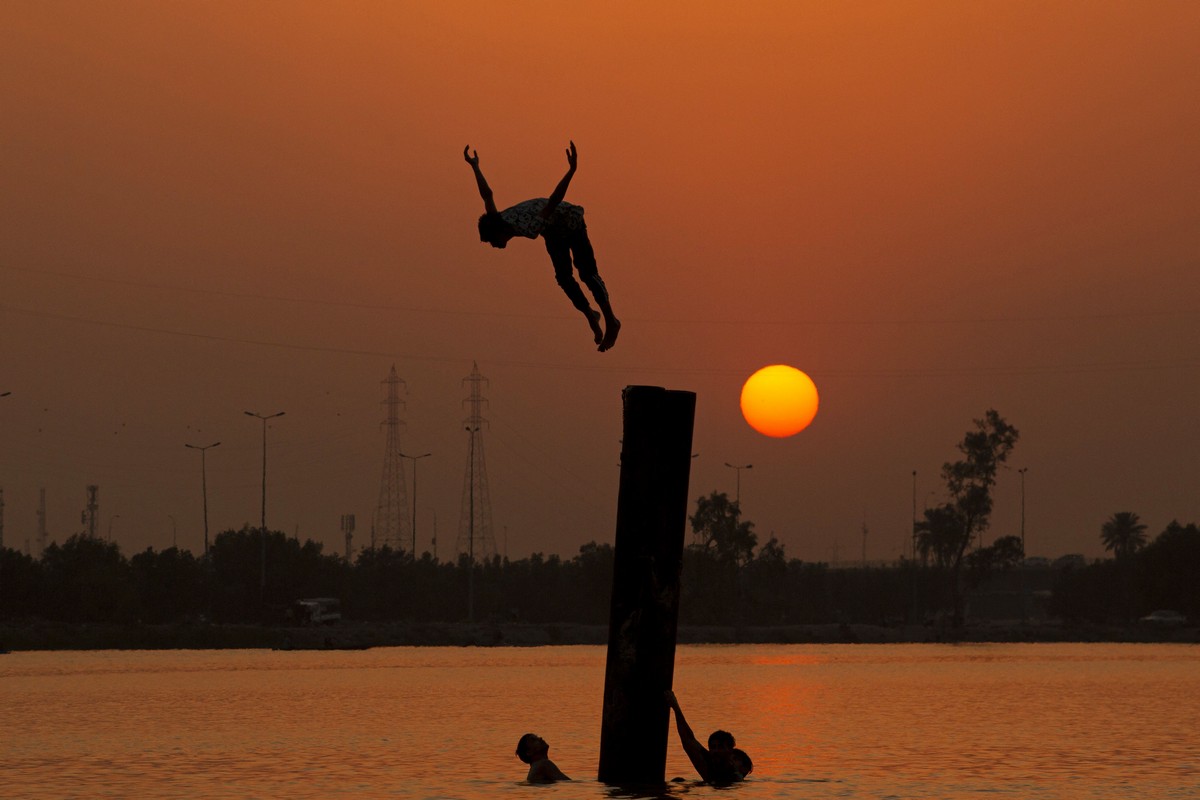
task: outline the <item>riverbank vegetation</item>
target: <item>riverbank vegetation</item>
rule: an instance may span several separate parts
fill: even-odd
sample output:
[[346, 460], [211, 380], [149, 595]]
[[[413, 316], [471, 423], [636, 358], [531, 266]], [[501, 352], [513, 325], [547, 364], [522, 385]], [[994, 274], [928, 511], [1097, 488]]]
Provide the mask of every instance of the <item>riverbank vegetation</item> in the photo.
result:
[[[1025, 560], [1020, 537], [1003, 536], [985, 544], [997, 473], [1017, 443], [1019, 432], [992, 409], [957, 444], [961, 458], [942, 466], [947, 500], [914, 519], [913, 557], [882, 567], [841, 568], [789, 558], [775, 536], [760, 545], [752, 522], [743, 518], [739, 503], [716, 491], [697, 499], [683, 556], [679, 622], [686, 629], [735, 632], [703, 634], [713, 641], [864, 640], [850, 626], [872, 626], [871, 640], [926, 640], [925, 627], [937, 638], [966, 638], [968, 625], [994, 624], [990, 638], [1062, 639], [1044, 626], [1048, 622], [1097, 630], [1124, 631], [1157, 610], [1174, 612], [1150, 617], [1144, 624], [1160, 631], [1200, 621], [1200, 527], [1173, 521], [1151, 541], [1136, 513], [1116, 512], [1101, 528], [1098, 536], [1115, 558], [1088, 563], [1081, 557], [1036, 563]], [[519, 561], [498, 557], [474, 562], [463, 554], [453, 563], [386, 547], [362, 550], [353, 561], [323, 552], [322, 544], [248, 526], [218, 534], [207, 554], [197, 557], [185, 549], [147, 550], [126, 557], [117, 545], [83, 533], [49, 546], [37, 558], [0, 548], [0, 624], [52, 625], [226, 626], [224, 635], [187, 633], [189, 638], [241, 641], [241, 626], [294, 627], [340, 616], [340, 624], [392, 625], [385, 637], [357, 634], [357, 642], [424, 643], [422, 637], [476, 643], [479, 636], [498, 644], [506, 636], [469, 627], [479, 623], [507, 626], [508, 636], [543, 644], [530, 625], [561, 641], [567, 629], [577, 641], [591, 640], [607, 624], [614, 555], [611, 544], [588, 542], [571, 558], [536, 553]], [[437, 633], [429, 624], [469, 626]], [[1021, 623], [996, 633], [996, 621]]]
[[[8, 624], [37, 620], [49, 623], [144, 624], [298, 625], [293, 601], [311, 597], [337, 597], [346, 622], [558, 624], [603, 627], [607, 622], [613, 551], [609, 544], [588, 542], [570, 559], [536, 553], [524, 559], [445, 563], [388, 548], [363, 551], [353, 563], [323, 552], [321, 545], [270, 531], [264, 539], [259, 530], [247, 527], [218, 534], [207, 559], [179, 549], [148, 550], [126, 557], [116, 545], [84, 534], [50, 546], [36, 559], [6, 548], [0, 555], [0, 620]], [[940, 625], [955, 612], [955, 598], [947, 594], [948, 567], [936, 561], [901, 560], [888, 567], [841, 568], [789, 558], [774, 537], [759, 547], [751, 526], [723, 494], [703, 497], [692, 543], [685, 548], [680, 615], [681, 626], [747, 628], [828, 625], [917, 626]], [[968, 624], [1000, 620], [1057, 621], [1098, 626], [1131, 624], [1156, 609], [1175, 609], [1194, 623], [1200, 615], [1200, 527], [1173, 522], [1152, 539], [1109, 560], [1066, 559], [1056, 564], [994, 566], [977, 558], [966, 566], [964, 608]]]

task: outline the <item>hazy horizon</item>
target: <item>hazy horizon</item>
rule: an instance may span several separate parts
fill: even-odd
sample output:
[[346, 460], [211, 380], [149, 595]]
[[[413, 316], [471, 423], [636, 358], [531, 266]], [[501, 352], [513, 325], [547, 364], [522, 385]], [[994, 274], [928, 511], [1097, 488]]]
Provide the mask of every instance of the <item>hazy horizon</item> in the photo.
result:
[[[182, 548], [202, 550], [200, 455], [183, 446], [223, 443], [207, 455], [210, 533], [259, 523], [262, 425], [242, 412], [287, 413], [269, 427], [267, 525], [342, 552], [341, 514], [357, 514], [356, 544], [366, 544], [383, 466], [383, 381], [393, 363], [406, 385], [402, 449], [418, 455], [418, 550], [429, 549], [435, 516], [442, 558], [456, 540], [467, 453], [465, 379], [475, 362], [487, 380], [484, 437], [497, 550], [574, 554], [582, 543], [614, 539], [623, 386], [649, 383], [698, 393], [690, 498], [734, 488], [741, 464], [741, 506], [763, 542], [775, 534], [793, 558], [850, 560], [860, 554], [865, 523], [870, 560], [897, 558], [910, 541], [915, 469], [917, 508], [943, 497], [939, 472], [974, 419], [995, 407], [1022, 435], [998, 483], [990, 539], [1019, 532], [1023, 467], [1028, 555], [1103, 554], [1099, 526], [1116, 511], [1135, 511], [1154, 536], [1171, 521], [1200, 522], [1200, 199], [1199, 6], [1193, 3], [654, 4], [292, 3], [34, 3], [0, 8], [0, 394], [0, 467], [6, 547], [35, 538], [39, 487], [46, 487], [50, 536], [60, 541], [78, 530], [88, 484], [100, 486], [100, 525], [127, 553], [171, 546], [173, 516]], [[541, 242], [515, 241], [503, 252], [479, 243], [474, 223], [482, 208], [462, 147], [476, 148], [500, 207], [549, 193], [563, 173], [568, 139], [579, 146], [579, 168], [566, 199], [584, 206], [600, 267], [624, 326], [617, 347], [602, 355], [557, 285]], [[807, 371], [822, 394], [811, 428], [784, 441], [755, 434], [737, 410], [742, 381], [771, 362]]]

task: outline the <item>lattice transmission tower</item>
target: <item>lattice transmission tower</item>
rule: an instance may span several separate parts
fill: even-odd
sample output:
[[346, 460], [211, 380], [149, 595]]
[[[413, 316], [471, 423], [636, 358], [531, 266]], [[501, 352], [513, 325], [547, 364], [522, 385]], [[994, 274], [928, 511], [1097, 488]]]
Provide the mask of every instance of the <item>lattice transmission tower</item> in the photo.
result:
[[477, 364], [473, 364], [472, 373], [462, 381], [470, 386], [468, 399], [463, 402], [469, 407], [469, 415], [465, 421], [465, 428], [468, 433], [468, 459], [465, 475], [462, 505], [456, 549], [458, 554], [465, 554], [471, 562], [486, 560], [495, 555], [495, 542], [492, 531], [491, 511], [485, 462], [482, 429], [486, 421], [482, 416], [482, 408], [487, 401], [482, 395], [482, 386], [487, 384], [487, 380], [480, 374]]
[[399, 413], [403, 402], [400, 398], [400, 386], [404, 385], [404, 381], [398, 377], [393, 364], [387, 378], [381, 382], [385, 389], [385, 398], [383, 402], [387, 409], [387, 416], [382, 425], [385, 430], [385, 450], [379, 497], [372, 528], [372, 547], [388, 546], [395, 550], [405, 549], [411, 546], [411, 533], [409, 529], [409, 511], [399, 431], [401, 424]]
[[99, 512], [98, 489], [98, 485], [89, 485], [86, 487], [88, 500], [84, 511], [82, 512], [81, 519], [82, 524], [86, 525], [86, 532], [88, 537], [94, 539], [97, 537], [97, 531]]
[[37, 546], [39, 554], [44, 552], [48, 544], [47, 512], [46, 509], [46, 491], [44, 487], [39, 489], [39, 504], [37, 512], [38, 525], [37, 528]]

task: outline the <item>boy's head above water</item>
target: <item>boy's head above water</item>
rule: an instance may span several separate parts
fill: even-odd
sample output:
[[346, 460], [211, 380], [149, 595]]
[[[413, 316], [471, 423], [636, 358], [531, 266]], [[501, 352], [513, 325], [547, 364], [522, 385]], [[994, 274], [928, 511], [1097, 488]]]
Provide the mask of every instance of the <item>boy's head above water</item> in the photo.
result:
[[735, 748], [735, 740], [732, 734], [723, 730], [716, 730], [709, 735], [708, 742], [708, 750], [716, 752], [729, 751]]
[[519, 740], [516, 749], [516, 755], [524, 763], [531, 764], [535, 761], [545, 757], [548, 750], [548, 744], [538, 735], [531, 733], [525, 733]]

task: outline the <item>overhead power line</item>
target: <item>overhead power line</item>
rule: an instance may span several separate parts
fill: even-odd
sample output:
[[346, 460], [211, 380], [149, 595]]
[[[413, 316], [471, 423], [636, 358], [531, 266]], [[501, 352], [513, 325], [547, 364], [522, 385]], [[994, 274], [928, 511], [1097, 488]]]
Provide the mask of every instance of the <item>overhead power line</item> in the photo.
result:
[[[994, 375], [1007, 376], [1069, 374], [1100, 372], [1118, 372], [1200, 368], [1200, 358], [1185, 357], [1165, 360], [1090, 362], [1021, 366], [978, 364], [962, 367], [930, 367], [847, 369], [810, 369], [813, 376], [830, 377], [881, 377], [898, 378]], [[5, 311], [90, 325], [227, 343], [324, 353], [455, 364], [472, 361], [468, 356], [428, 355], [272, 341], [183, 331], [108, 321], [1, 305], [0, 311]], [[699, 367], [618, 365], [610, 366], [574, 364], [498, 359], [490, 359], [491, 363], [503, 366], [564, 371], [601, 372], [628, 374], [717, 375], [744, 375], [745, 369]]]
[[[1200, 308], [1155, 310], [1099, 312], [1074, 314], [976, 316], [966, 317], [872, 318], [842, 318], [838, 319], [796, 318], [787, 319], [698, 317], [627, 317], [628, 321], [644, 324], [668, 325], [808, 327], [923, 326], [950, 326], [957, 325], [1061, 323], [1200, 316]], [[372, 310], [452, 316], [548, 320], [574, 319], [574, 316], [517, 312], [505, 312], [331, 300], [326, 298], [307, 298], [182, 286], [51, 270], [43, 270], [0, 264], [0, 269], [36, 275], [73, 280], [83, 280], [137, 288], [176, 292], [218, 297], [342, 308], [356, 310]]]

